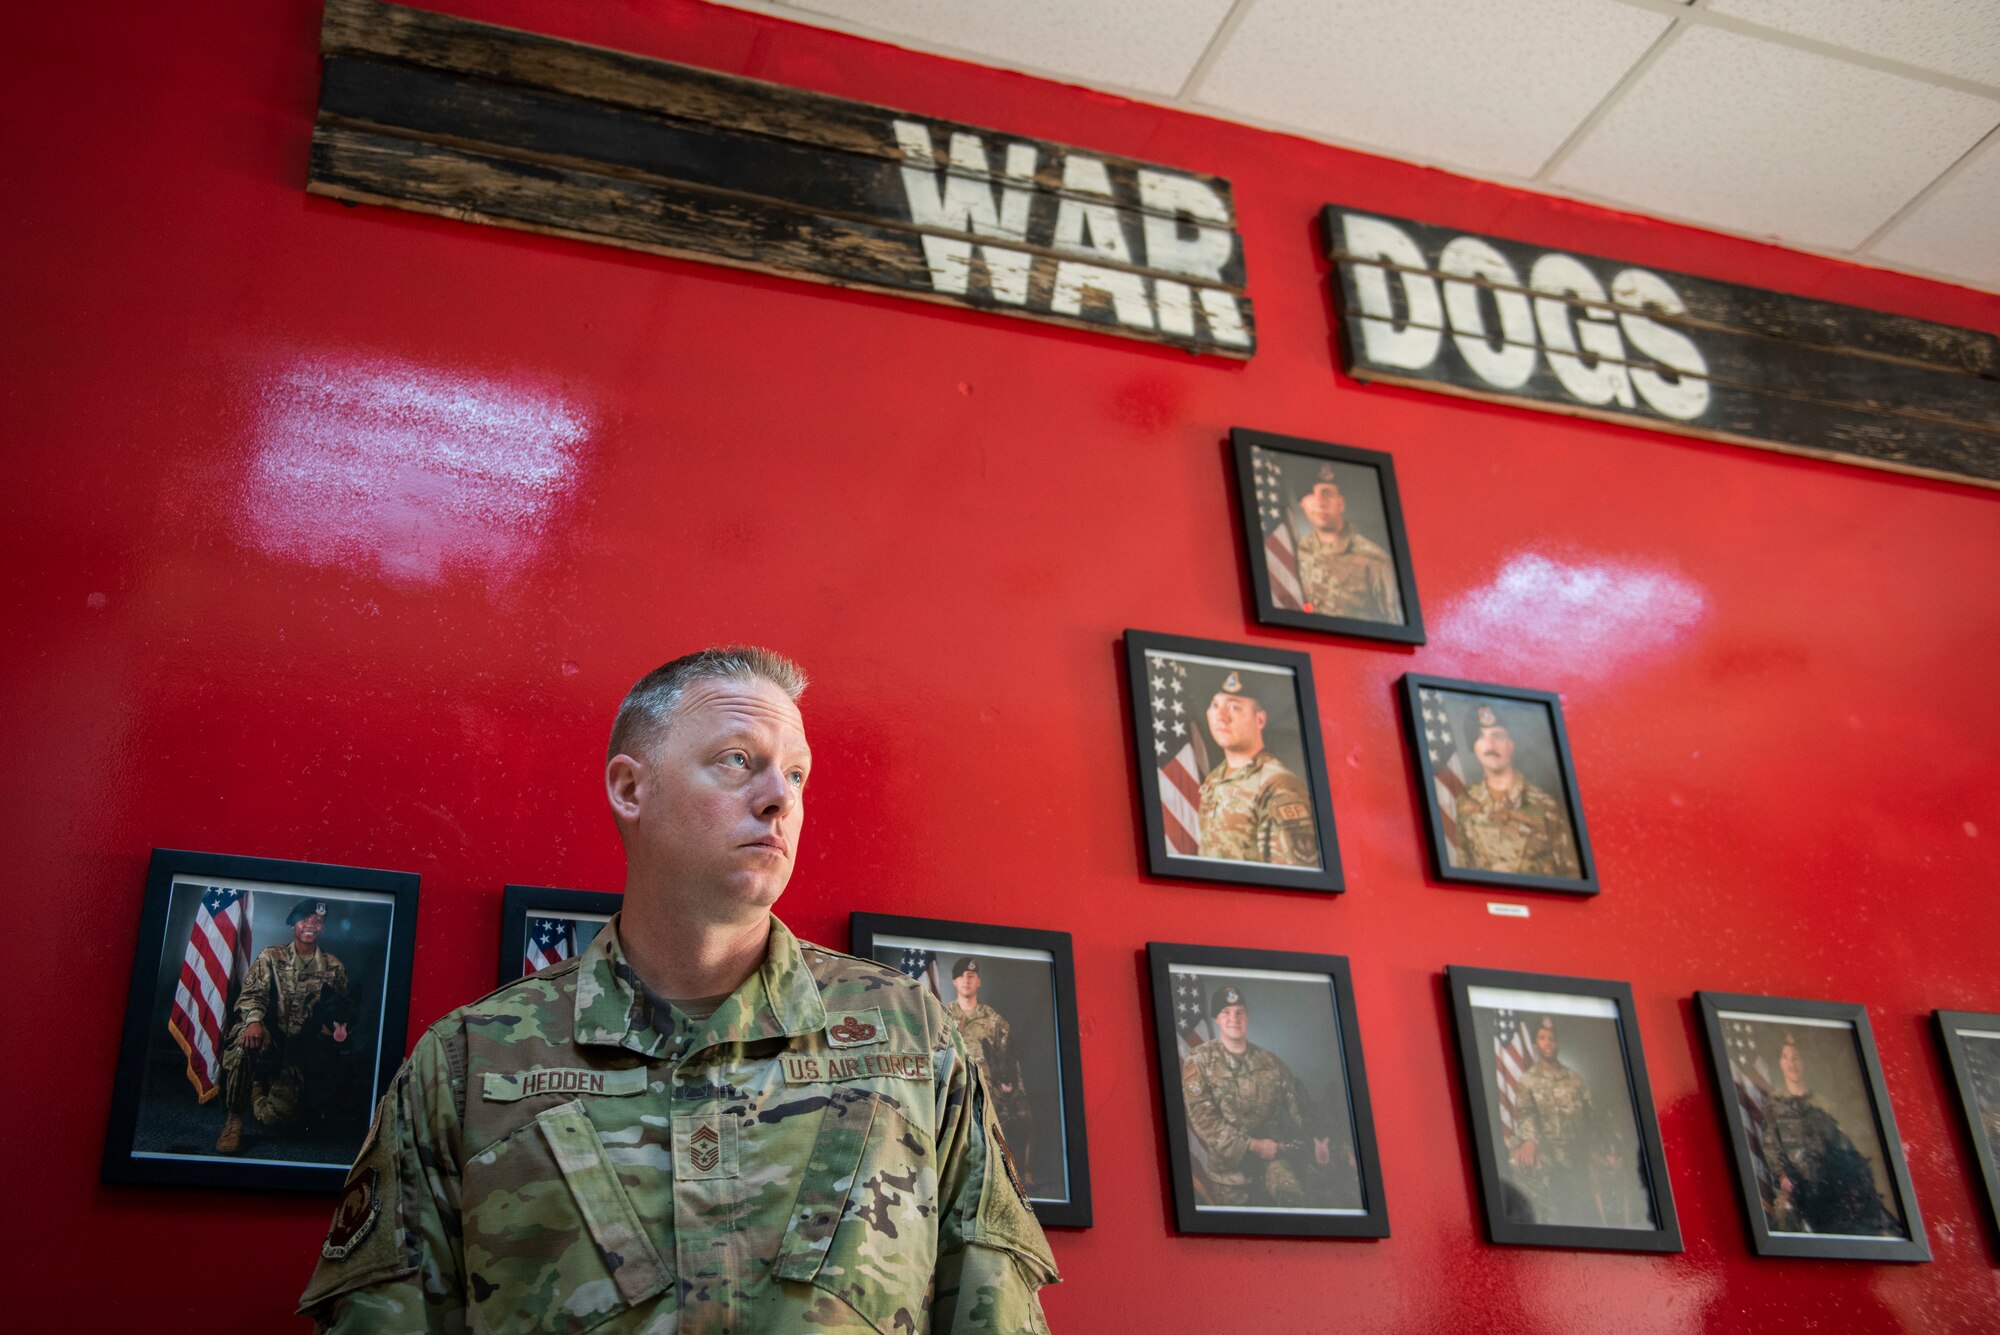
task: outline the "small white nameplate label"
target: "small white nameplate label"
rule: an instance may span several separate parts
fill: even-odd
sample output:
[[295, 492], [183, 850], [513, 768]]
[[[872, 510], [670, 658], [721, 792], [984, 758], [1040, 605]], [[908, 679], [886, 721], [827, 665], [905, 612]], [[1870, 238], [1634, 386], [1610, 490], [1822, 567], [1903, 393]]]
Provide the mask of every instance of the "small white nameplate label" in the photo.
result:
[[1486, 907], [1490, 915], [1524, 919], [1530, 916], [1530, 909], [1525, 905], [1488, 902]]

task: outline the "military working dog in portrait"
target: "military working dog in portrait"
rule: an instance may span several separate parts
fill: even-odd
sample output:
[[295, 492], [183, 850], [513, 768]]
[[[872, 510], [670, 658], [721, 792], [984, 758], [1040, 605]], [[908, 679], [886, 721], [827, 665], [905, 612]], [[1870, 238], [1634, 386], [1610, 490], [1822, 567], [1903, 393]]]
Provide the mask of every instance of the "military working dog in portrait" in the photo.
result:
[[[1336, 890], [1339, 886], [1316, 714], [1309, 698], [1309, 666], [1299, 667], [1306, 656], [1184, 640], [1132, 651], [1133, 640], [1161, 641], [1128, 631], [1128, 654], [1134, 655], [1135, 722], [1140, 731], [1142, 779], [1152, 867], [1157, 872]], [[1173, 650], [1172, 643], [1231, 650], [1230, 656]]]
[[1184, 1230], [1383, 1236], [1387, 1231], [1356, 1033], [1344, 959], [1340, 957], [1155, 944], [1149, 946], [1177, 1211]]
[[145, 1062], [130, 1153], [137, 1157], [213, 1158], [268, 1164], [343, 1165], [353, 1158], [367, 1129], [374, 1102], [393, 905], [388, 896], [188, 878], [173, 882], [163, 945], [152, 985]]
[[1851, 1025], [1818, 1025], [1796, 1018], [1729, 1016], [1723, 1022], [1732, 1082], [1740, 1101], [1757, 1115], [1745, 1119], [1745, 1139], [1759, 1169], [1760, 1205], [1772, 1234], [1804, 1234], [1901, 1239], [1908, 1235]]
[[1416, 644], [1425, 640], [1391, 457], [1384, 453], [1239, 429], [1231, 431], [1237, 480], [1242, 502], [1253, 599], [1260, 622]]
[[1420, 770], [1437, 871], [1441, 878], [1594, 893], [1595, 876], [1558, 700], [1551, 692], [1413, 676], [1405, 677], [1405, 704]]

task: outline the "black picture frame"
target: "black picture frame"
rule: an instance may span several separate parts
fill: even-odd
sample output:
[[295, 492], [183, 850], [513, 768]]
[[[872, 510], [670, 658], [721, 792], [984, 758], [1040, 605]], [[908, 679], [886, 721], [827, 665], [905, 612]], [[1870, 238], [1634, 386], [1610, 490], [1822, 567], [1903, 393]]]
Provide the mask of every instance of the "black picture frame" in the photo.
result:
[[[1551, 691], [1411, 673], [1401, 678], [1400, 689], [1420, 800], [1425, 816], [1433, 873], [1440, 881], [1513, 890], [1543, 890], [1583, 896], [1597, 895], [1601, 888], [1559, 695]], [[1554, 790], [1535, 785], [1562, 802], [1574, 845], [1578, 874], [1573, 876], [1507, 871], [1463, 865], [1453, 834], [1455, 820], [1445, 808], [1441, 786], [1465, 790], [1479, 780], [1480, 766], [1468, 757], [1453, 767], [1463, 740], [1467, 751], [1473, 743], [1450, 717], [1452, 704], [1444, 696], [1470, 696], [1505, 707], [1515, 720], [1510, 732], [1520, 727], [1518, 711], [1542, 711], [1547, 719], [1549, 754], [1539, 759], [1544, 768], [1554, 769]]]
[[[503, 984], [529, 975], [529, 918], [543, 918], [603, 924], [622, 907], [623, 897], [621, 893], [588, 891], [525, 885], [509, 884], [504, 887], [497, 979]], [[588, 944], [588, 938], [576, 939], [573, 932], [569, 947], [570, 954], [580, 953]]]
[[[1349, 961], [1344, 955], [1151, 942], [1146, 947], [1152, 991], [1155, 1033], [1176, 1227], [1183, 1233], [1368, 1239], [1390, 1236], [1389, 1219]], [[1303, 1192], [1311, 1180], [1322, 1199], [1359, 1201], [1341, 1205], [1283, 1205], [1270, 1179], [1256, 1183], [1254, 1169], [1221, 1169], [1191, 1122], [1184, 1073], [1196, 1059], [1190, 1037], [1203, 1046], [1222, 1042], [1215, 1021], [1208, 1013], [1216, 991], [1241, 986], [1245, 1008], [1252, 1017], [1278, 1008], [1281, 1016], [1318, 1015], [1315, 994], [1323, 985], [1331, 1033], [1259, 1039], [1254, 1017], [1245, 1040], [1275, 1057], [1291, 1076], [1306, 1117], [1330, 1133], [1322, 1139], [1302, 1125], [1299, 1145], [1261, 1162], [1282, 1164]], [[1313, 1120], [1312, 1083], [1292, 1071], [1295, 1065], [1327, 1075], [1326, 1115]], [[1320, 1142], [1328, 1148], [1328, 1163], [1314, 1167]], [[1337, 1114], [1342, 1100], [1347, 1114], [1344, 1126]], [[1248, 1148], [1237, 1155], [1238, 1164], [1249, 1161]]]
[[1942, 1010], [1934, 1011], [1933, 1016], [1986, 1191], [1987, 1202], [1995, 1238], [2000, 1240], [2000, 1013]]
[[[1445, 971], [1473, 1155], [1479, 1180], [1487, 1238], [1495, 1244], [1653, 1253], [1680, 1253], [1683, 1243], [1630, 985], [1617, 981], [1450, 965]], [[1537, 1202], [1516, 1178], [1507, 1093], [1502, 1086], [1501, 1070], [1529, 1072], [1539, 1011], [1557, 1020], [1556, 1033], [1569, 1030], [1573, 1063], [1581, 1023], [1615, 1020], [1616, 1064], [1622, 1068], [1625, 1096], [1633, 1115], [1630, 1167], [1638, 1169], [1636, 1184], [1618, 1157], [1583, 1164], [1587, 1195], [1573, 1201], [1586, 1216], [1594, 1206], [1600, 1222], [1573, 1223], [1522, 1218], [1537, 1212]], [[1649, 1202], [1652, 1228], [1609, 1223], [1617, 1204], [1617, 1179], [1597, 1176], [1600, 1168], [1625, 1180], [1628, 1219], [1635, 1185]], [[1601, 1079], [1592, 1091], [1601, 1133], [1608, 1108]], [[1530, 1081], [1515, 1082], [1513, 1112], [1529, 1106]], [[1600, 1066], [1608, 1059], [1611, 1035], [1599, 1030], [1593, 1035]], [[1478, 1011], [1494, 1013], [1491, 1027], [1479, 1021]], [[1553, 1193], [1553, 1173], [1543, 1187]]]
[[[416, 873], [157, 848], [149, 862], [101, 1168], [103, 1182], [330, 1193], [339, 1191], [365, 1136], [375, 1104], [404, 1059], [419, 883]], [[353, 1043], [313, 1049], [301, 1059], [333, 1073], [339, 1096], [311, 1110], [327, 1119], [296, 1134], [247, 1117], [245, 1150], [228, 1156], [212, 1149], [224, 1119], [221, 1062], [243, 976], [263, 948], [288, 943], [287, 911], [305, 898], [336, 904], [318, 947], [346, 968], [352, 1007], [347, 1024]], [[182, 968], [195, 969], [189, 953], [214, 962], [189, 976], [183, 1022], [174, 1019]], [[203, 1021], [215, 1002], [203, 999], [219, 978], [227, 989], [219, 1020]], [[309, 1077], [297, 1083], [300, 1103], [311, 1102]], [[248, 925], [247, 948], [233, 946]], [[274, 1072], [272, 1087], [288, 1078]]]
[[[1021, 1029], [1043, 1029], [1041, 1045], [1022, 1043], [1025, 1053], [1010, 1054], [1021, 1083], [1027, 1131], [994, 1080], [992, 1095], [1038, 1221], [1047, 1226], [1080, 1229], [1092, 1227], [1093, 1215], [1072, 940], [1070, 934], [1057, 931], [855, 911], [850, 917], [850, 953], [911, 972], [912, 959], [883, 960], [882, 950], [928, 955], [924, 972], [911, 974], [928, 983], [949, 1012], [957, 1003], [956, 980], [948, 972], [961, 955], [982, 961], [978, 973], [998, 973], [1034, 990], [1015, 1012], [1014, 1021]], [[1061, 1193], [1038, 1192], [1049, 1179], [1049, 1167], [1057, 1163], [1045, 1148], [1052, 1143], [1060, 1147]], [[1052, 1106], [1061, 1122], [1060, 1135], [1045, 1140], [1034, 1126]], [[1046, 1088], [1053, 1074], [1056, 1096], [1028, 1103], [1036, 1086]], [[1034, 978], [1034, 965], [1047, 965], [1045, 985]]]
[[[1385, 452], [1234, 427], [1230, 435], [1244, 535], [1246, 566], [1256, 620], [1263, 624], [1413, 645], [1427, 642], [1392, 456]], [[1346, 615], [1328, 615], [1312, 610], [1305, 591], [1290, 588], [1297, 580], [1295, 501], [1290, 495], [1282, 465], [1272, 454], [1314, 460], [1352, 479], [1351, 469], [1373, 474], [1376, 495], [1358, 494], [1367, 518], [1354, 516], [1355, 532], [1372, 542], [1365, 530], [1377, 527], [1393, 578], [1402, 621]], [[1291, 578], [1274, 581], [1274, 558], [1282, 571], [1289, 564]]]
[[[1148, 870], [1153, 875], [1251, 886], [1339, 893], [1345, 889], [1310, 657], [1300, 652], [1127, 629], [1123, 634], [1132, 707], [1134, 756]], [[1289, 674], [1297, 728], [1296, 744], [1286, 728], [1281, 746], [1291, 752], [1310, 800], [1309, 804], [1318, 865], [1309, 867], [1254, 860], [1203, 856], [1198, 851], [1199, 786], [1215, 744], [1205, 721], [1205, 704], [1185, 698], [1202, 692], [1198, 688], [1180, 689], [1190, 667], [1195, 678], [1263, 673]], [[1180, 817], [1173, 821], [1173, 837], [1197, 851], [1170, 848], [1168, 800], [1176, 801]], [[1169, 794], [1168, 762], [1177, 762], [1179, 781]], [[1161, 683], [1155, 688], [1154, 660], [1160, 657]], [[1180, 737], [1179, 747], [1164, 743]]]
[[[1757, 1255], [1927, 1263], [1931, 1254], [1866, 1008], [1860, 1004], [1707, 991], [1694, 994], [1710, 1054], [1716, 1092], [1737, 1176], [1738, 1194], [1753, 1250]], [[1851, 1033], [1856, 1068], [1848, 1074], [1859, 1101], [1865, 1099], [1887, 1178], [1908, 1237], [1870, 1236], [1773, 1228], [1761, 1182], [1771, 1176], [1760, 1152], [1764, 1133], [1757, 1133], [1754, 1149], [1752, 1123], [1765, 1121], [1768, 1091], [1752, 1092], [1759, 1080], [1737, 1083], [1731, 1052], [1746, 1053], [1761, 1034], [1782, 1033], [1788, 1026], [1801, 1031], [1845, 1030]], [[1833, 1114], [1821, 1111], [1852, 1142], [1858, 1129], [1840, 1125]], [[1761, 1032], [1751, 1026], [1772, 1026]]]

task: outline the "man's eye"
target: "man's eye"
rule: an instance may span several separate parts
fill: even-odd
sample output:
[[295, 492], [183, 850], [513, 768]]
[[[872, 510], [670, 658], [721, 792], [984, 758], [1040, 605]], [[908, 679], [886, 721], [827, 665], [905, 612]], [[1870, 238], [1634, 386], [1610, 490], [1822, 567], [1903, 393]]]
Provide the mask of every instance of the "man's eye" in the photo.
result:
[[748, 757], [742, 752], [730, 752], [725, 758], [725, 763], [738, 768], [748, 768]]
[[801, 771], [792, 771], [788, 776], [791, 783], [796, 787], [802, 788], [805, 781], [805, 774]]

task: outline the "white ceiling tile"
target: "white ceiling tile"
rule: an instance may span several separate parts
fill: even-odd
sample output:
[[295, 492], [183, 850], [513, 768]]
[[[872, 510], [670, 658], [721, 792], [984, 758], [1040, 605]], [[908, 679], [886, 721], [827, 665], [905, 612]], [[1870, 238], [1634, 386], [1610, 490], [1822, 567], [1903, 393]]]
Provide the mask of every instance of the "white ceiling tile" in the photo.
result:
[[2000, 102], [1714, 28], [1697, 27], [1682, 31], [1552, 173], [1555, 185], [1674, 217], [1694, 219], [1712, 226], [1830, 249], [1856, 247], [2000, 121]]
[[1993, 0], [1712, 0], [1708, 8], [1714, 12], [1889, 59], [1991, 84], [2000, 84], [2000, 5]]
[[821, 13], [883, 32], [1088, 82], [1170, 96], [1178, 92], [1228, 13], [1232, 0], [1009, 0], [1005, 3], [975, 3], [970, 0], [800, 0], [792, 7]]
[[1194, 94], [1203, 105], [1296, 127], [1303, 132], [1492, 173], [1531, 177], [1636, 62], [1671, 21], [1663, 15], [1598, 0], [1255, 0]]
[[1987, 142], [1961, 170], [1897, 223], [1868, 250], [1868, 257], [1952, 276], [1971, 284], [2000, 290], [2000, 200], [2000, 136]]

